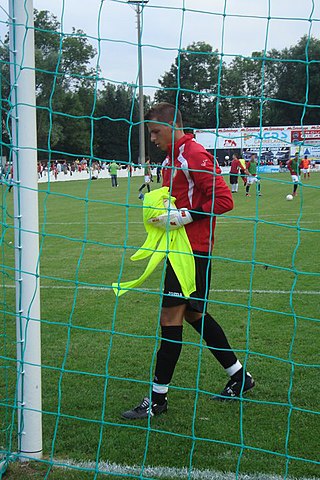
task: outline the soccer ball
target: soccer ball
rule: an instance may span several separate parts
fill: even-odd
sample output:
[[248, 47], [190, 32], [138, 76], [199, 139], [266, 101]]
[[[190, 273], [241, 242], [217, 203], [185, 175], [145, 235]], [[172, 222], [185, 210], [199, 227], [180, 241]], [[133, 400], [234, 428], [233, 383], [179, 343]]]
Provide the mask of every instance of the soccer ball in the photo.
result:
[[286, 196], [286, 200], [288, 201], [292, 201], [293, 199], [293, 195], [289, 194]]

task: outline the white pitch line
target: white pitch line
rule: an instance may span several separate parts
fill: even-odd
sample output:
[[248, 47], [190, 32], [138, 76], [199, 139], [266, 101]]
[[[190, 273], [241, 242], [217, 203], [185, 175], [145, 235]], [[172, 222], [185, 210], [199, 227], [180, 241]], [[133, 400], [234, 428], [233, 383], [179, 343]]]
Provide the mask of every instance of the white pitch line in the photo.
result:
[[[291, 294], [291, 290], [264, 290], [234, 289], [210, 289], [210, 292], [215, 293], [244, 293], [269, 294], [282, 294], [286, 295]], [[86, 285], [79, 285], [78, 287], [69, 285], [55, 285], [51, 286], [47, 285], [41, 285], [40, 288], [43, 289], [71, 289], [88, 290], [105, 291], [112, 290], [112, 287], [108, 286], [103, 287]], [[294, 290], [293, 292], [294, 294], [309, 295], [320, 295], [320, 291], [314, 290], [307, 291], [299, 290]], [[152, 291], [156, 292], [160, 290], [148, 288], [143, 288], [143, 290], [148, 291]], [[15, 285], [5, 285], [5, 288], [15, 288]]]
[[[246, 289], [242, 290], [240, 289], [210, 289], [210, 292], [223, 293], [251, 293], [249, 292], [260, 294], [284, 294], [286, 295], [291, 293], [291, 290], [252, 290]], [[319, 295], [320, 291], [312, 291], [295, 290], [292, 292], [296, 294], [313, 295]]]
[[[235, 219], [237, 220], [229, 219], [224, 219], [220, 218], [218, 221], [218, 226], [225, 225], [230, 225], [239, 224], [252, 222], [256, 221], [256, 217], [252, 218], [244, 219]], [[65, 226], [76, 225], [84, 225], [84, 222], [47, 222], [41, 224], [41, 226], [46, 225], [46, 226], [57, 225]], [[88, 224], [91, 225], [123, 225], [123, 221], [93, 222], [89, 221]], [[314, 224], [314, 223], [318, 224], [318, 221], [314, 220], [306, 220], [300, 219], [299, 224]], [[142, 225], [143, 221], [130, 221], [128, 225]], [[288, 220], [285, 224], [294, 224], [297, 222], [293, 220]], [[262, 218], [258, 218], [259, 222], [262, 223], [267, 215]], [[274, 223], [279, 222], [279, 220], [268, 220]]]
[[[182, 468], [166, 467], [160, 467], [144, 466], [143, 471], [141, 466], [135, 465], [131, 466], [127, 465], [121, 465], [113, 463], [102, 462], [98, 464], [98, 471], [102, 473], [107, 473], [115, 475], [134, 475], [138, 476], [143, 475], [143, 478], [162, 479], [160, 478], [181, 479], [185, 479], [192, 478], [192, 480], [278, 480], [283, 480], [283, 476], [260, 473], [256, 474], [237, 474], [230, 472], [222, 472], [205, 469], [206, 470], [192, 469], [191, 471], [186, 467]], [[95, 462], [76, 462], [72, 460], [60, 460], [58, 465], [54, 463], [54, 466], [59, 466], [66, 469], [69, 466], [88, 470], [95, 473], [97, 466]], [[320, 480], [318, 477], [307, 478], [307, 477], [299, 478], [299, 480]], [[296, 477], [288, 476], [286, 480], [297, 480]]]
[[[40, 224], [48, 226], [53, 225], [61, 225], [65, 226], [74, 225], [85, 225], [85, 223], [83, 222], [48, 222]], [[103, 226], [112, 225], [123, 225], [124, 221], [120, 221], [96, 222], [98, 221], [93, 222], [89, 221], [87, 225], [105, 225]], [[130, 220], [129, 225], [143, 225], [143, 221], [131, 221]]]

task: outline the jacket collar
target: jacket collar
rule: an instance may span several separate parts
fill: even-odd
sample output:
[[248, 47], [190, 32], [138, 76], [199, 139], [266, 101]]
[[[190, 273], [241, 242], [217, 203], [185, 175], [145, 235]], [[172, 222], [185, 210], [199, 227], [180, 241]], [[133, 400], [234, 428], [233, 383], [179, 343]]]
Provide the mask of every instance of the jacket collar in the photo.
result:
[[193, 134], [184, 134], [179, 140], [174, 143], [174, 150], [173, 150], [172, 146], [173, 148], [172, 144], [169, 144], [168, 147], [167, 151], [170, 158], [172, 157], [172, 151], [174, 151], [174, 157], [175, 158], [178, 156], [180, 147], [184, 144], [188, 142], [193, 140], [194, 137]]

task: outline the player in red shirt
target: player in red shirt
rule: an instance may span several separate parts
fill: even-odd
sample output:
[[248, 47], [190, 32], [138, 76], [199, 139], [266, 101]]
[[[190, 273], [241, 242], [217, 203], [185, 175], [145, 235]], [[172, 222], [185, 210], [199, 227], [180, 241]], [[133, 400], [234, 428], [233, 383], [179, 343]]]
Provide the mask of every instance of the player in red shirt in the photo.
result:
[[181, 287], [169, 261], [167, 262], [160, 320], [161, 328], [161, 343], [158, 351], [151, 400], [146, 396], [138, 406], [121, 414], [125, 419], [138, 419], [161, 414], [167, 411], [167, 393], [182, 346], [182, 327], [184, 319], [203, 337], [211, 352], [229, 375], [230, 379], [220, 394], [212, 399], [227, 400], [236, 398], [254, 386], [254, 381], [249, 373], [245, 371], [232, 349], [222, 328], [207, 311], [207, 303], [210, 289], [211, 267], [210, 255], [213, 247], [216, 216], [232, 210], [233, 206], [232, 195], [221, 174], [220, 167], [209, 152], [196, 142], [192, 135], [184, 134], [181, 114], [174, 105], [163, 102], [151, 108], [146, 117], [151, 141], [168, 154], [163, 164], [163, 185], [169, 187], [171, 195], [176, 198], [176, 209], [169, 207], [168, 212], [150, 220], [154, 226], [164, 229], [168, 228], [173, 229], [185, 227], [194, 255], [196, 271], [196, 291], [188, 298], [183, 296]]
[[241, 169], [243, 171], [242, 166], [237, 154], [233, 154], [230, 170], [230, 179], [231, 189], [232, 193], [237, 193], [238, 191], [238, 187], [239, 173]]

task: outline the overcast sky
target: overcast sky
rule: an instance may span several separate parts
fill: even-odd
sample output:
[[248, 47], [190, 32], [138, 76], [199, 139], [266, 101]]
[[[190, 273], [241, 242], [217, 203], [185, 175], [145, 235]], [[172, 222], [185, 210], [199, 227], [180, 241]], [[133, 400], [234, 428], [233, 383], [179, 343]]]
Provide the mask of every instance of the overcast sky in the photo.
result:
[[[142, 40], [143, 48], [143, 82], [145, 86], [145, 93], [152, 95], [159, 86], [158, 81], [159, 77], [169, 70], [180, 48], [185, 48], [193, 42], [205, 41], [224, 54], [226, 60], [238, 55], [250, 55], [253, 51], [268, 50], [272, 48], [282, 49], [296, 44], [303, 34], [311, 34], [319, 38], [320, 32], [320, 0], [150, 0], [143, 10], [142, 20], [143, 24]], [[83, 30], [88, 36], [90, 41], [99, 51], [99, 65], [102, 70], [102, 76], [112, 82], [120, 82], [137, 83], [138, 73], [136, 16], [135, 7], [128, 5], [125, 0], [33, 0], [35, 9], [48, 10], [56, 15], [65, 33], [72, 33], [72, 27]], [[7, 10], [8, 0], [0, 0], [0, 5]], [[3, 20], [3, 10], [0, 14]]]

